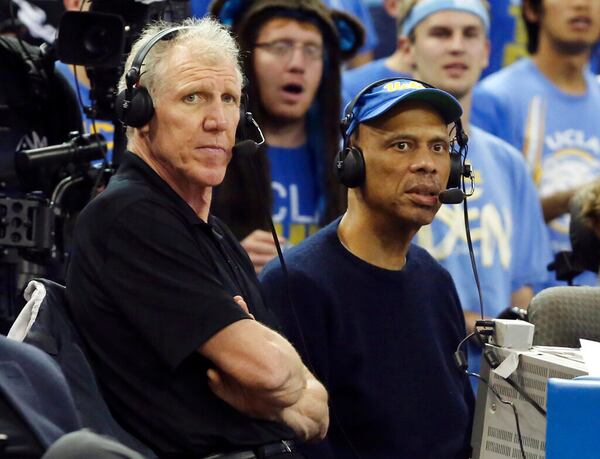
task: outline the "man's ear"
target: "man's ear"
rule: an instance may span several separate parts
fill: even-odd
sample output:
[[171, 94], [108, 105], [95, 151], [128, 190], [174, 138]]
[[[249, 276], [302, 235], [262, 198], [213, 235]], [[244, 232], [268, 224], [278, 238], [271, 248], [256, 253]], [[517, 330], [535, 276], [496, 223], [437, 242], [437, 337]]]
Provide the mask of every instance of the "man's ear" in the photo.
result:
[[414, 43], [406, 36], [400, 36], [397, 40], [397, 48], [401, 53], [404, 61], [410, 70], [414, 72], [416, 65], [416, 56], [414, 48]]
[[484, 69], [488, 67], [491, 50], [491, 43], [489, 39], [486, 39], [485, 48], [485, 52], [484, 61], [482, 64], [482, 69]]
[[[522, 7], [523, 15], [527, 21], [534, 23], [539, 23], [541, 14], [540, 10], [533, 7], [530, 0], [523, 0]], [[541, 9], [541, 4], [540, 7]]]
[[397, 49], [403, 52], [403, 53], [407, 51], [407, 49], [410, 45], [410, 40], [405, 36], [399, 36], [397, 39]]
[[148, 123], [143, 126], [136, 129], [138, 130], [141, 137], [147, 137], [149, 133], [150, 127], [150, 123]]

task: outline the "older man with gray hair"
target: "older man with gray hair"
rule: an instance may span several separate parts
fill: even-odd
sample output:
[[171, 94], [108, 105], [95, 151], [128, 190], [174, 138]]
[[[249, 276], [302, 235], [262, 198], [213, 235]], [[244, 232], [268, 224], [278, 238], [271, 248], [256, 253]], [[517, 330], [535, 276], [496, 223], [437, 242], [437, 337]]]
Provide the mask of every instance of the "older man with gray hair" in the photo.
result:
[[81, 331], [109, 407], [120, 423], [162, 457], [252, 458], [257, 457], [303, 457], [294, 451], [293, 439], [308, 440], [324, 437], [328, 424], [327, 392], [305, 367], [291, 344], [274, 330], [275, 321], [264, 305], [250, 260], [227, 228], [209, 213], [213, 188], [222, 181], [232, 155], [242, 96], [242, 80], [237, 46], [226, 29], [211, 19], [188, 20], [174, 27], [160, 23], [148, 27], [132, 48], [121, 83], [117, 104], [128, 130], [128, 148], [121, 165], [105, 191], [83, 210], [77, 222], [72, 260], [68, 274], [67, 293], [73, 318]]

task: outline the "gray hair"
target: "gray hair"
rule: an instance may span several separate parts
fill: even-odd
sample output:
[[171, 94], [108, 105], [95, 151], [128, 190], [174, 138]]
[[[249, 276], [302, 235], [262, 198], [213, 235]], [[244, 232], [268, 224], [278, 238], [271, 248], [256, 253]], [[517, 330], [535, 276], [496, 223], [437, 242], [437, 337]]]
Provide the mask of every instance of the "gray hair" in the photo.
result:
[[121, 76], [118, 87], [119, 92], [126, 89], [125, 75], [132, 65], [134, 58], [142, 47], [148, 43], [155, 35], [166, 29], [174, 27], [186, 27], [177, 32], [168, 39], [158, 41], [147, 54], [141, 67], [141, 76], [139, 84], [147, 88], [155, 104], [159, 101], [162, 90], [170, 83], [162, 78], [166, 70], [167, 61], [166, 57], [176, 45], [184, 45], [190, 49], [195, 50], [204, 62], [213, 63], [229, 62], [234, 64], [241, 86], [244, 82], [240, 62], [239, 47], [227, 28], [214, 19], [207, 17], [200, 19], [190, 18], [178, 23], [169, 23], [162, 21], [153, 22], [147, 26], [133, 45], [125, 65], [124, 72]]

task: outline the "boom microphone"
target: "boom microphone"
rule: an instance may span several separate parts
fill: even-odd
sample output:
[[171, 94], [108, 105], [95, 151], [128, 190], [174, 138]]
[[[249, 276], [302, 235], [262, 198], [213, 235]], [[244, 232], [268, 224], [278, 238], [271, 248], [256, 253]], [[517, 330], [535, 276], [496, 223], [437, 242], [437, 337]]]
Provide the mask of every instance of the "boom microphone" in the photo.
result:
[[253, 155], [258, 149], [258, 144], [252, 140], [245, 140], [238, 142], [233, 146], [232, 151], [234, 155], [247, 156]]
[[251, 112], [246, 112], [244, 115], [246, 124], [254, 128], [256, 134], [254, 137], [258, 139], [258, 142], [254, 140], [250, 139], [242, 140], [236, 143], [233, 147], [232, 152], [234, 155], [249, 156], [255, 153], [260, 145], [264, 144], [265, 140], [263, 133], [258, 124], [254, 118]]
[[438, 198], [441, 203], [446, 204], [457, 204], [461, 203], [465, 199], [465, 195], [463, 191], [459, 188], [451, 188], [453, 189], [446, 190], [438, 194]]

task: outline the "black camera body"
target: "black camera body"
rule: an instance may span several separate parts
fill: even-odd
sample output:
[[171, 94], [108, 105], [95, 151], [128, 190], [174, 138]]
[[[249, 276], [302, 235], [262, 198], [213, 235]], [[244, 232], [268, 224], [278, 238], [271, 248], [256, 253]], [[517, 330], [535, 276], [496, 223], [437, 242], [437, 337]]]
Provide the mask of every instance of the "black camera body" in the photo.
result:
[[64, 63], [84, 66], [91, 82], [90, 97], [94, 103], [92, 112], [87, 115], [96, 118], [115, 122], [115, 101], [118, 81], [124, 67], [124, 58], [146, 24], [160, 19], [167, 20], [180, 19], [184, 17], [187, 10], [176, 3], [164, 1], [157, 1], [147, 4], [131, 0], [94, 0], [89, 12], [66, 12], [60, 21], [57, 50], [59, 59]]
[[[155, 20], [179, 20], [189, 15], [188, 0], [160, 0], [148, 3], [137, 0], [94, 0], [89, 12], [65, 12], [60, 22], [57, 42], [50, 46], [35, 47], [16, 37], [0, 36], [0, 166], [0, 333], [4, 333], [21, 308], [20, 291], [32, 277], [43, 276], [61, 282], [67, 262], [71, 234], [77, 214], [108, 179], [119, 162], [125, 147], [124, 132], [114, 110], [118, 81], [124, 67], [126, 55], [146, 24]], [[58, 58], [65, 63], [84, 67], [90, 82], [91, 107], [81, 107], [77, 95], [66, 78], [53, 66]], [[110, 121], [116, 126], [111, 165], [106, 160], [107, 144], [100, 134], [83, 134], [82, 110], [89, 118]]]

